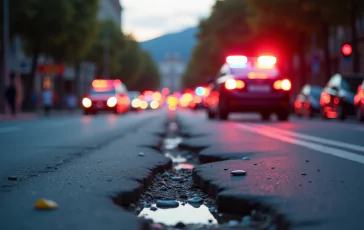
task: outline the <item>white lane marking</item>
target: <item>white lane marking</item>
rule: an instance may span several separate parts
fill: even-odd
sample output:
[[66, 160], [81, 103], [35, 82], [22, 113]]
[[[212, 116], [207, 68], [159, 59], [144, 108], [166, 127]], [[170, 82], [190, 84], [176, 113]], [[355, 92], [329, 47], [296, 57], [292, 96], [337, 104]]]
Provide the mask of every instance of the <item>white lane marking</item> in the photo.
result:
[[0, 128], [0, 134], [8, 133], [11, 132], [16, 131], [20, 129], [21, 128], [17, 127], [13, 126], [15, 127], [4, 127]]
[[355, 128], [355, 130], [364, 132], [364, 127], [358, 127], [360, 128]]
[[277, 135], [277, 133], [266, 131], [258, 127], [253, 128], [253, 127], [246, 125], [239, 125], [238, 127], [250, 132], [258, 134], [272, 138], [283, 142], [290, 143], [296, 145], [301, 146], [323, 153], [341, 158], [364, 164], [364, 156], [354, 153], [347, 151], [334, 148], [326, 146], [320, 144], [312, 143], [306, 141], [300, 140], [294, 138], [281, 135]]
[[351, 150], [363, 152], [364, 154], [364, 146], [356, 145], [328, 139], [309, 135], [303, 134], [298, 133], [280, 129], [268, 126], [262, 125], [254, 125], [256, 126], [266, 130], [269, 129], [273, 132], [284, 134], [288, 136], [299, 138], [311, 141], [317, 142], [321, 144], [331, 145], [334, 146], [344, 148]]

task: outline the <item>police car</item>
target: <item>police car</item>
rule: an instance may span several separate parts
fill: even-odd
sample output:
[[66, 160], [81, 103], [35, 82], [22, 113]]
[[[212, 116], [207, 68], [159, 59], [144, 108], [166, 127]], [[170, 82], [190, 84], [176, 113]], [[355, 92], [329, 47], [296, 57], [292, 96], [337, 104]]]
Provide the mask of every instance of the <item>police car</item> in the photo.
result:
[[82, 99], [82, 103], [84, 114], [95, 114], [99, 111], [111, 111], [117, 114], [124, 113], [128, 111], [130, 107], [130, 101], [127, 90], [124, 84], [119, 80], [112, 80], [96, 79], [92, 81], [92, 86], [87, 95]]
[[205, 104], [207, 108], [208, 119], [212, 119], [216, 117], [222, 120], [227, 120], [230, 113], [243, 112], [256, 112], [261, 114], [263, 120], [269, 120], [272, 113], [275, 113], [280, 121], [284, 121], [288, 120], [290, 112], [290, 96], [291, 84], [290, 80], [282, 76], [276, 66], [277, 61], [276, 57], [272, 56], [249, 57], [243, 56], [229, 56], [219, 72], [217, 77], [210, 85], [211, 92], [205, 100]]

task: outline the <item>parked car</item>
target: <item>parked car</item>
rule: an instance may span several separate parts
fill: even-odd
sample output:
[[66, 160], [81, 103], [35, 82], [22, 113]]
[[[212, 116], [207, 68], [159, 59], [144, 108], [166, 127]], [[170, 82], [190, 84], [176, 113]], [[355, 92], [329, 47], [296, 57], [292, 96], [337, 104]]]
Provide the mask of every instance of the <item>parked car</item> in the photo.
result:
[[356, 109], [356, 117], [359, 122], [364, 122], [364, 80], [363, 80], [361, 85], [358, 86], [357, 93], [354, 98], [354, 102]]
[[332, 118], [336, 118], [341, 120], [345, 120], [349, 116], [354, 115], [356, 111], [356, 107], [354, 104], [354, 98], [357, 91], [358, 87], [362, 82], [364, 78], [364, 74], [334, 74], [331, 78], [322, 92], [320, 98], [320, 103], [321, 107], [320, 111], [322, 119]]
[[305, 116], [309, 118], [314, 116], [316, 114], [320, 114], [320, 98], [322, 90], [322, 87], [315, 85], [311, 85], [307, 84], [302, 88], [300, 92], [297, 96], [294, 102], [294, 112], [297, 116], [302, 117], [300, 116]]

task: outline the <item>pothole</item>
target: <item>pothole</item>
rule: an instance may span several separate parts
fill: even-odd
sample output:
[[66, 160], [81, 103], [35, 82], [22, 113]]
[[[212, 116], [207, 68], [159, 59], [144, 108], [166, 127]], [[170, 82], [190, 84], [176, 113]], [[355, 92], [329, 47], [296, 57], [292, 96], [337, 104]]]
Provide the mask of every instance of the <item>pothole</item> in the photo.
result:
[[151, 229], [166, 230], [186, 229], [191, 230], [216, 229], [232, 229], [248, 230], [257, 229], [274, 230], [279, 229], [271, 215], [258, 212], [260, 211], [252, 210], [244, 216], [231, 215], [218, 212], [215, 200], [211, 198], [200, 189], [194, 185], [192, 178], [192, 171], [194, 167], [198, 165], [198, 156], [196, 153], [180, 150], [179, 145], [183, 139], [179, 134], [179, 128], [176, 122], [172, 121], [167, 126], [167, 130], [161, 151], [164, 155], [172, 159], [174, 166], [172, 170], [156, 175], [150, 187], [145, 190], [138, 201], [129, 205], [128, 209], [134, 212], [138, 217], [146, 219], [151, 224]]

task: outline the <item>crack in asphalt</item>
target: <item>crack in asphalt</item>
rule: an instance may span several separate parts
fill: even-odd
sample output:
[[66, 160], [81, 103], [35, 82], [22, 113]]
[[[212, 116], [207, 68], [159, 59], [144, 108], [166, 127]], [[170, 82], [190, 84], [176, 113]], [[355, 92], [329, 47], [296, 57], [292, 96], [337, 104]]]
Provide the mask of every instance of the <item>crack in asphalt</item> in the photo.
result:
[[[16, 181], [3, 181], [0, 185], [0, 193], [9, 192], [15, 187], [19, 185], [20, 183], [33, 178], [40, 176], [44, 174], [51, 173], [56, 171], [62, 166], [82, 157], [93, 152], [101, 149], [114, 141], [115, 141], [124, 137], [128, 134], [133, 130], [136, 130], [140, 128], [148, 122], [147, 118], [143, 119], [145, 120], [140, 121], [136, 124], [127, 127], [121, 131], [116, 133], [105, 139], [96, 145], [90, 146], [84, 146], [82, 147], [78, 146], [80, 149], [74, 152], [66, 152], [61, 155], [65, 156], [59, 156], [55, 157], [59, 162], [48, 165], [41, 169], [33, 169], [27, 170], [27, 173], [22, 175], [18, 177]], [[73, 146], [43, 146], [38, 149], [50, 149], [56, 150], [60, 149], [63, 150], [71, 149]]]

